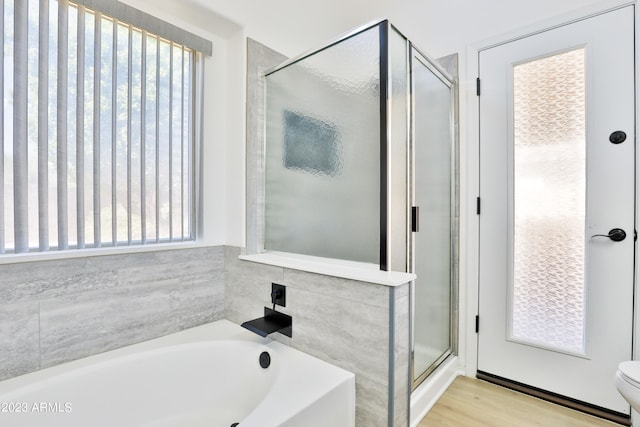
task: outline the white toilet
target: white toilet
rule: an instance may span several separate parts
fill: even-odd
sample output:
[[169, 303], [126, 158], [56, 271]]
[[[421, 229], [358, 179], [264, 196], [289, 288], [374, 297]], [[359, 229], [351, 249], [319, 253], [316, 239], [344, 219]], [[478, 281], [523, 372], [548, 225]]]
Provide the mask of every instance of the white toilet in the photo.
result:
[[640, 412], [640, 361], [626, 361], [619, 364], [616, 374], [616, 386], [621, 395], [628, 401], [634, 410]]

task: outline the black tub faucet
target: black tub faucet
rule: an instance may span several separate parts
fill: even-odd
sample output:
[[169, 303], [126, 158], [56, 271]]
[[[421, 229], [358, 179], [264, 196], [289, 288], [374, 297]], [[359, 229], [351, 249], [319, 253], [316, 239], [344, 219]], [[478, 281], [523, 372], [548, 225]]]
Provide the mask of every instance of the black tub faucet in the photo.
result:
[[260, 318], [255, 319], [242, 323], [241, 326], [263, 337], [265, 337], [274, 332], [278, 332], [292, 338], [292, 317], [283, 313], [275, 311], [276, 305], [286, 306], [286, 288], [282, 285], [272, 283], [271, 299], [273, 304], [273, 309], [264, 306], [264, 316]]

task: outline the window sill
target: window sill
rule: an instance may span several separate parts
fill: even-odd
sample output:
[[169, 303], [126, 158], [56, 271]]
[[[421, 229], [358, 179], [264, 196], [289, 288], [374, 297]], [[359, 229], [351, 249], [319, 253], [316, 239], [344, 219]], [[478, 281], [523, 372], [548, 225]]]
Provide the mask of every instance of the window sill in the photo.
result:
[[43, 261], [92, 257], [152, 252], [209, 247], [213, 245], [189, 241], [183, 242], [163, 243], [147, 245], [125, 246], [79, 249], [72, 249], [59, 251], [39, 252], [34, 252], [15, 254], [6, 254], [0, 255], [0, 265], [22, 263]]
[[281, 267], [324, 275], [393, 287], [399, 286], [414, 280], [417, 276], [411, 273], [384, 271], [379, 270], [377, 265], [364, 263], [344, 261], [325, 258], [293, 254], [274, 252], [266, 252], [266, 253], [247, 255], [240, 255], [239, 259], [246, 261]]

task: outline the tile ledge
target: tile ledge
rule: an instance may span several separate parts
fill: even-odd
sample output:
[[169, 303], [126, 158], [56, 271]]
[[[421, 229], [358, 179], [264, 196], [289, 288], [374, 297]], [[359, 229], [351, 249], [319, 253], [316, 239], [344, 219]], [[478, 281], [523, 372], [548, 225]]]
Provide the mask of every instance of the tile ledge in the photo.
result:
[[410, 273], [378, 270], [376, 265], [371, 264], [345, 261], [316, 257], [293, 254], [289, 254], [273, 252], [245, 255], [238, 256], [240, 260], [270, 265], [324, 275], [365, 282], [392, 287], [400, 286], [415, 279], [417, 275]]

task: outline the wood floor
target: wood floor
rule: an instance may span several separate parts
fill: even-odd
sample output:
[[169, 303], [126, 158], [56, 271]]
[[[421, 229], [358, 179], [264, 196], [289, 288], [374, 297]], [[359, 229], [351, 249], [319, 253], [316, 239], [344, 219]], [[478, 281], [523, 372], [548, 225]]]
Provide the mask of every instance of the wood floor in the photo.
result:
[[478, 427], [483, 426], [498, 427], [502, 426], [517, 427], [539, 426], [564, 427], [611, 427], [620, 425], [597, 418], [553, 404], [498, 386], [474, 378], [464, 377], [458, 377], [421, 422], [418, 427]]

